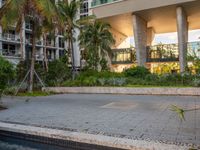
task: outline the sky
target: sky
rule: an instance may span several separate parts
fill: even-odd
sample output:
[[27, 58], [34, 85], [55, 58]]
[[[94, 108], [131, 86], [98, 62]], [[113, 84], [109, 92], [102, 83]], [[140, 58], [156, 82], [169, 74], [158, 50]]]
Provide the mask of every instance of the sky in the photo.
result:
[[[177, 38], [177, 33], [175, 32], [171, 33], [159, 34], [156, 34], [154, 39], [153, 44], [154, 45], [161, 43], [166, 44], [177, 43], [178, 39]], [[200, 41], [200, 30], [191, 30], [190, 32], [189, 30], [189, 35], [188, 40], [189, 42]], [[130, 41], [131, 45], [135, 46], [133, 45], [135, 45], [134, 42], [134, 37], [130, 37]]]

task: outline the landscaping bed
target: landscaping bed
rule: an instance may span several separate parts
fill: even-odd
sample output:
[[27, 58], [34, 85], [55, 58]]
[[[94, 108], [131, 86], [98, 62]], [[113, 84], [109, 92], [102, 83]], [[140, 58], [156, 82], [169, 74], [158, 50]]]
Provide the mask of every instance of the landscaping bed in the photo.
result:
[[111, 87], [199, 87], [200, 85], [200, 75], [196, 74], [189, 73], [177, 74], [179, 73], [173, 74], [153, 74], [149, 72], [146, 68], [142, 67], [137, 67], [129, 69], [121, 73], [118, 73], [106, 71], [99, 72], [91, 70], [81, 72], [76, 78], [75, 80], [68, 80], [64, 82], [63, 82], [61, 86], [66, 87], [80, 87], [85, 86], [90, 87], [90, 86]]

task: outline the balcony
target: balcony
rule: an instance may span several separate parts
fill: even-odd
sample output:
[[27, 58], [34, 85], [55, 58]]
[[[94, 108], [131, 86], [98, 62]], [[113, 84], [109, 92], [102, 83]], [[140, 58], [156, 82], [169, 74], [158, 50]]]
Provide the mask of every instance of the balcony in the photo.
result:
[[135, 48], [125, 48], [123, 49], [113, 49], [112, 52], [112, 64], [131, 64], [135, 62], [136, 60], [136, 52]]
[[57, 47], [56, 46], [56, 43], [52, 41], [47, 40], [46, 43], [46, 47], [53, 48]]
[[[159, 45], [158, 45], [147, 47], [147, 62], [164, 62], [179, 61], [179, 55], [178, 48], [178, 44], [161, 44]], [[187, 59], [188, 61], [192, 61], [196, 58], [200, 58], [200, 42], [190, 42], [188, 43], [187, 54]]]
[[151, 46], [147, 47], [147, 62], [161, 62], [178, 61], [179, 59], [178, 48], [178, 44], [161, 44], [159, 45]]
[[[162, 62], [170, 62], [179, 61], [179, 55], [178, 48], [178, 44], [158, 44], [160, 45], [148, 46], [147, 49], [147, 63]], [[112, 52], [112, 64], [130, 64], [136, 62], [136, 49], [134, 48], [126, 48], [122, 49], [113, 49]], [[188, 44], [187, 55], [187, 59], [188, 61], [192, 61], [197, 58], [200, 58], [200, 41], [196, 42], [189, 42]]]
[[11, 50], [5, 49], [1, 49], [0, 51], [0, 55], [4, 56], [5, 57], [11, 57], [20, 58], [21, 56], [18, 52], [17, 54], [17, 50], [14, 49], [14, 50], [9, 49]]
[[17, 36], [14, 34], [4, 33], [0, 35], [1, 39], [2, 40], [12, 42], [20, 42], [20, 40], [19, 36]]
[[108, 4], [109, 3], [113, 3], [117, 1], [120, 1], [118, 0], [93, 0], [91, 4], [91, 7], [95, 7], [101, 5]]

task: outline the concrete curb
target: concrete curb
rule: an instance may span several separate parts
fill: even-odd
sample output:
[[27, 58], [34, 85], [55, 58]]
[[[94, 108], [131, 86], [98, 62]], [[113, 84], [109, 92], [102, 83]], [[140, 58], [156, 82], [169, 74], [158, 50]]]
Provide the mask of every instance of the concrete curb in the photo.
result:
[[104, 146], [109, 147], [119, 148], [131, 150], [181, 150], [187, 150], [190, 148], [187, 146], [180, 146], [167, 144], [151, 141], [131, 140], [132, 139], [118, 138], [101, 135], [96, 135], [84, 133], [66, 131], [62, 130], [53, 129], [45, 128], [30, 126], [15, 124], [6, 123], [0, 122], [0, 130], [20, 133], [34, 135], [52, 138], [66, 140], [78, 142]]
[[200, 88], [156, 88], [158, 87], [152, 88], [136, 88], [118, 87], [47, 87], [42, 89], [44, 91], [52, 92], [62, 94], [66, 93], [83, 94], [121, 94], [140, 95], [172, 95], [189, 96], [200, 96]]

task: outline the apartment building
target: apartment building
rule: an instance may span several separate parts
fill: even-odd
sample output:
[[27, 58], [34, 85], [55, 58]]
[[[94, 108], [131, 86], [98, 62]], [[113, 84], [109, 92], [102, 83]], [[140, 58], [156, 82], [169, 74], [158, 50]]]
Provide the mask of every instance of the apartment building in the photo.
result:
[[[22, 30], [21, 35], [22, 33], [22, 38], [20, 38], [20, 33], [16, 33], [15, 28], [15, 26], [10, 27], [8, 31], [3, 31], [1, 25], [0, 28], [0, 55], [1, 55], [10, 61], [14, 64], [15, 64], [19, 63], [20, 59], [30, 59], [31, 55], [32, 28], [32, 24], [31, 19], [27, 17], [24, 23], [23, 22]], [[53, 36], [47, 36], [47, 39], [45, 44], [42, 36], [37, 42], [36, 49], [37, 47], [36, 57], [36, 61], [43, 61], [44, 57], [44, 56], [43, 52], [45, 47], [47, 51], [47, 57], [49, 61], [51, 61], [60, 57], [65, 54], [66, 44], [62, 34], [56, 34], [52, 37]], [[0, 6], [4, 5], [5, 0], [0, 0]]]
[[[24, 22], [22, 28], [22, 38], [20, 38], [20, 33], [16, 33], [15, 28], [15, 26], [9, 27], [11, 28], [7, 31], [3, 31], [1, 25], [0, 28], [0, 55], [12, 62], [14, 64], [18, 64], [21, 58], [22, 59], [30, 59], [31, 55], [32, 28], [32, 24], [31, 20], [27, 17]], [[44, 48], [46, 48], [48, 61], [51, 61], [55, 59], [57, 59], [64, 55], [67, 49], [67, 43], [64, 39], [62, 33], [55, 33], [55, 35], [51, 35], [47, 36], [46, 43], [43, 41], [45, 41], [42, 36], [37, 42], [36, 49], [37, 47], [36, 57], [36, 61], [43, 61], [44, 59]], [[80, 69], [81, 57], [78, 42], [77, 40], [74, 44], [75, 62], [75, 66]], [[83, 0], [79, 15], [78, 14], [77, 18], [88, 16], [88, 11], [89, 9], [87, 0]], [[79, 32], [77, 29], [74, 35], [77, 39]], [[0, 0], [0, 7], [4, 4], [5, 0]]]
[[[99, 20], [104, 21], [110, 23], [113, 29], [113, 34], [116, 40], [116, 44], [113, 48], [114, 57], [112, 58], [114, 67], [117, 65], [129, 65], [133, 64], [135, 60], [138, 65], [143, 66], [151, 67], [151, 64], [163, 62], [179, 62], [180, 66], [180, 70], [182, 73], [185, 69], [187, 61], [187, 51], [195, 51], [199, 57], [200, 55], [200, 43], [196, 42], [188, 43], [188, 31], [193, 30], [200, 29], [200, 0], [133, 0], [90, 0], [90, 8]], [[155, 34], [169, 33], [172, 32], [177, 32], [178, 39], [178, 43], [170, 44], [156, 45], [152, 45]], [[135, 47], [126, 47], [120, 48], [120, 45], [130, 36], [134, 36]]]

